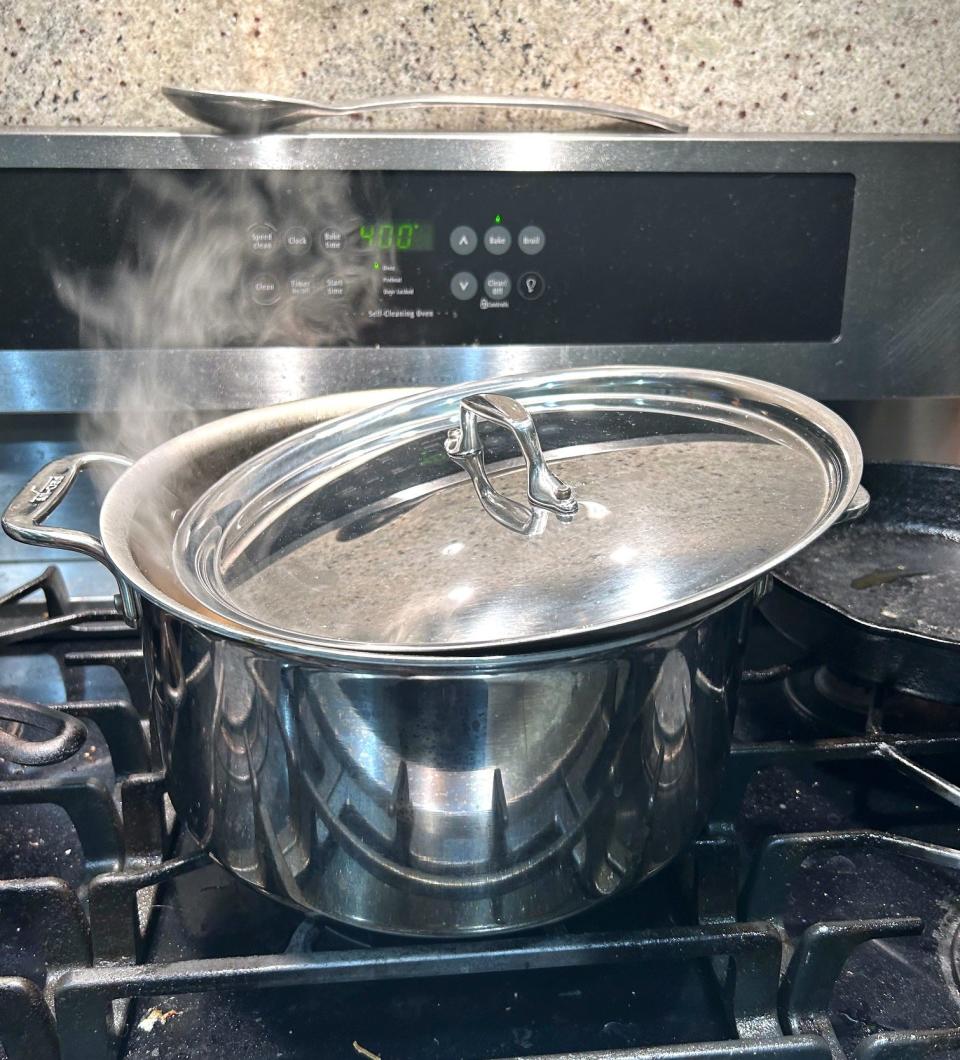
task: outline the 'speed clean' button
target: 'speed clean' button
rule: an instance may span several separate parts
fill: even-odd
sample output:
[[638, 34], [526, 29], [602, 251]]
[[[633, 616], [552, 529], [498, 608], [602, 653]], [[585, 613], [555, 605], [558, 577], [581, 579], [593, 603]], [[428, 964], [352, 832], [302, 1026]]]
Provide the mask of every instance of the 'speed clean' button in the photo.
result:
[[266, 223], [251, 225], [247, 231], [250, 249], [257, 253], [269, 253], [276, 248], [278, 234], [276, 228]]
[[478, 288], [478, 282], [476, 278], [472, 273], [466, 272], [459, 272], [452, 278], [450, 286], [451, 292], [457, 300], [466, 301], [471, 299], [477, 294]]

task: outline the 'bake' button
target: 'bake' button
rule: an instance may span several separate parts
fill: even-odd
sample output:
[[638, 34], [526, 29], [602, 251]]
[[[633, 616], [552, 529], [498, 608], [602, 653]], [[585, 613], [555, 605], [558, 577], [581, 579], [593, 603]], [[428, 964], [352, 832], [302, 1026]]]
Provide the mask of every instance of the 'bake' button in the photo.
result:
[[277, 230], [271, 225], [264, 223], [252, 225], [248, 229], [248, 241], [251, 250], [258, 253], [266, 253], [274, 250], [277, 244]]
[[257, 304], [267, 306], [275, 304], [280, 299], [280, 286], [277, 277], [268, 273], [262, 273], [253, 277], [250, 283], [251, 296]]
[[542, 229], [534, 225], [530, 225], [523, 228], [518, 235], [517, 243], [520, 250], [527, 255], [535, 255], [540, 253], [543, 249], [545, 245], [545, 234]]
[[484, 235], [484, 245], [488, 252], [495, 255], [502, 255], [508, 251], [512, 242], [512, 238], [509, 230], [502, 226], [497, 225], [487, 229]]
[[338, 228], [329, 227], [322, 232], [321, 239], [322, 245], [324, 250], [338, 251], [342, 249], [343, 243], [343, 234]]
[[311, 240], [310, 235], [307, 229], [301, 226], [294, 226], [286, 230], [284, 234], [284, 244], [289, 252], [295, 254], [303, 254], [309, 249]]

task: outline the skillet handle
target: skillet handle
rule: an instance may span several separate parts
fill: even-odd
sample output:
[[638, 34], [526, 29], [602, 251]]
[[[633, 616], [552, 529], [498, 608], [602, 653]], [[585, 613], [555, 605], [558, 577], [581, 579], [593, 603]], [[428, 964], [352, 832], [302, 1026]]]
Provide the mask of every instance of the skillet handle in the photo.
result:
[[0, 520], [4, 531], [13, 539], [26, 544], [50, 547], [79, 552], [100, 562], [117, 577], [123, 616], [133, 626], [139, 621], [136, 600], [129, 586], [117, 574], [100, 539], [89, 533], [64, 527], [44, 525], [46, 519], [63, 501], [80, 473], [89, 466], [107, 464], [124, 470], [132, 466], [132, 461], [124, 456], [100, 452], [87, 452], [56, 459], [41, 469], [10, 501]]

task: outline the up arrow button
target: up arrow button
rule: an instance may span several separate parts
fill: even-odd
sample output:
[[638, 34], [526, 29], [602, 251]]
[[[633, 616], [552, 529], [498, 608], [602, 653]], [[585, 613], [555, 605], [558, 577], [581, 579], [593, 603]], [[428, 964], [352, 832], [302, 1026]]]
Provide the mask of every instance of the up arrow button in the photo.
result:
[[450, 236], [450, 245], [452, 250], [457, 254], [463, 256], [470, 254], [475, 250], [478, 244], [478, 238], [476, 232], [469, 226], [462, 225], [453, 229]]

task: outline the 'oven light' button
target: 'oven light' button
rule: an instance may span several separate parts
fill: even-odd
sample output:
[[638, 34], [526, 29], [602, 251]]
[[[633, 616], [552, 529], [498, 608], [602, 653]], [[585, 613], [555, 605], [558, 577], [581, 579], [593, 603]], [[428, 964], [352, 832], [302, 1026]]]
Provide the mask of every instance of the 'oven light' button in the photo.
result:
[[451, 279], [450, 290], [454, 297], [462, 301], [467, 301], [473, 298], [477, 294], [478, 288], [478, 282], [476, 278], [472, 273], [466, 272], [459, 272]]
[[270, 224], [262, 223], [250, 226], [247, 231], [249, 248], [257, 253], [270, 253], [277, 247], [277, 230]]
[[536, 300], [540, 298], [544, 292], [545, 286], [543, 278], [539, 273], [532, 271], [524, 272], [519, 278], [516, 287], [519, 294], [526, 300]]
[[276, 276], [268, 273], [262, 273], [254, 276], [250, 282], [250, 290], [251, 296], [256, 303], [263, 306], [269, 306], [274, 304], [280, 299], [280, 285]]
[[512, 238], [508, 229], [503, 226], [498, 225], [487, 229], [484, 235], [484, 244], [487, 251], [492, 254], [497, 255], [505, 254], [509, 249], [512, 243]]
[[545, 243], [545, 234], [542, 229], [534, 225], [530, 225], [523, 228], [518, 235], [517, 244], [522, 253], [532, 256], [538, 254], [544, 249]]
[[295, 226], [287, 229], [284, 233], [284, 245], [289, 253], [298, 255], [306, 253], [310, 246], [311, 240], [310, 233], [305, 227], [299, 226]]

